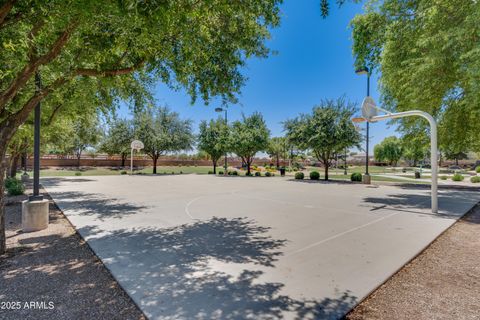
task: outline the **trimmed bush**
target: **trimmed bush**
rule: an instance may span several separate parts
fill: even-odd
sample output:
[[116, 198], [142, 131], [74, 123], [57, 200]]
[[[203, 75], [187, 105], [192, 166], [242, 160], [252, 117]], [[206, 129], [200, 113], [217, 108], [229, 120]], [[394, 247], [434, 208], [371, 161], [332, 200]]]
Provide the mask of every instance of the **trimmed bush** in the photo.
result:
[[245, 172], [245, 176], [253, 176], [253, 174], [252, 173], [248, 173], [248, 172], [249, 171]]
[[477, 166], [475, 170], [477, 172], [475, 173], [480, 173], [480, 166]]
[[257, 171], [256, 173], [255, 171], [255, 176], [258, 177], [262, 176], [261, 175], [261, 173]]
[[238, 172], [236, 171], [232, 171], [232, 175], [234, 176], [238, 176]]
[[272, 173], [268, 171], [265, 173], [266, 178], [267, 177], [273, 176], [272, 175]]
[[319, 172], [315, 171], [311, 171], [313, 172], [310, 172], [310, 179], [313, 180], [319, 180], [320, 176]]
[[80, 172], [75, 172], [75, 176], [80, 176], [83, 174]]
[[357, 172], [351, 174], [351, 181], [357, 182], [361, 182], [362, 180], [362, 174]]
[[440, 176], [440, 179], [442, 180], [446, 180], [449, 178], [446, 176]]
[[452, 181], [458, 181], [456, 182], [462, 181], [464, 180], [464, 176], [458, 173], [455, 173], [452, 178]]
[[224, 171], [218, 171], [218, 175], [223, 175], [224, 173]]
[[5, 187], [7, 191], [7, 194], [11, 196], [14, 196], [23, 194], [25, 190], [24, 186], [21, 181], [15, 178], [7, 178], [5, 181]]
[[475, 176], [471, 177], [470, 181], [473, 183], [480, 183], [480, 176]]
[[209, 173], [207, 174], [213, 174], [213, 171], [211, 170], [207, 172]]
[[124, 170], [119, 173], [122, 175], [126, 175], [127, 173], [128, 172]]
[[302, 172], [296, 172], [295, 175], [295, 179], [301, 180], [304, 179], [304, 173]]

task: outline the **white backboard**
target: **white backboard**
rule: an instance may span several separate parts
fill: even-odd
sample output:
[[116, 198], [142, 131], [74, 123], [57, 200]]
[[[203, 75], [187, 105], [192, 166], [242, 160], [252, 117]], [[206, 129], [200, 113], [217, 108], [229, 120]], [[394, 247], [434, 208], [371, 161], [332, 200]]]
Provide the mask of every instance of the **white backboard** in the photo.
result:
[[140, 141], [139, 140], [135, 140], [131, 142], [131, 148], [136, 150], [140, 150], [144, 148], [144, 144]]

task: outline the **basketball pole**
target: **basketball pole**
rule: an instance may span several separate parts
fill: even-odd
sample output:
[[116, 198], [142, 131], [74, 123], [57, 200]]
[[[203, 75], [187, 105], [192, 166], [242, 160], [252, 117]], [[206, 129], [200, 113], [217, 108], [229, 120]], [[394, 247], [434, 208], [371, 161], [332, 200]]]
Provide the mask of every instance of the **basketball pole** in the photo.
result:
[[422, 117], [428, 121], [430, 126], [430, 136], [431, 160], [430, 158], [431, 166], [431, 210], [433, 214], [438, 212], [438, 163], [437, 155], [438, 151], [437, 146], [437, 125], [435, 119], [429, 114], [425, 112], [418, 110], [412, 110], [410, 111], [395, 113], [388, 113], [384, 115], [378, 115], [374, 116], [367, 120], [366, 118], [355, 118], [351, 120], [354, 122], [361, 122], [365, 121], [374, 122], [382, 120], [400, 118], [414, 116], [418, 116]]

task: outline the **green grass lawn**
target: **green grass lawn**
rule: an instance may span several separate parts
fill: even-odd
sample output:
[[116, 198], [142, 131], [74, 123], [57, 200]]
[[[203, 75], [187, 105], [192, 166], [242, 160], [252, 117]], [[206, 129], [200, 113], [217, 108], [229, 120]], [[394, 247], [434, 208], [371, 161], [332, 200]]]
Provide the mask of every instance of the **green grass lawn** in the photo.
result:
[[[76, 176], [79, 171], [81, 176], [91, 176], [114, 175], [120, 175], [123, 170], [117, 170], [109, 168], [97, 167], [99, 168], [82, 168], [79, 170], [75, 168], [48, 169], [44, 169], [40, 171], [40, 177], [65, 176]], [[179, 173], [187, 174], [191, 173], [200, 174], [206, 174], [210, 171], [213, 170], [211, 166], [157, 166], [157, 174], [161, 174], [165, 173], [170, 174], [181, 174]], [[140, 172], [146, 174], [152, 174], [153, 167], [147, 167], [140, 170], [134, 170], [134, 174]], [[19, 179], [23, 172], [18, 172], [17, 176]], [[29, 176], [33, 176], [32, 171], [28, 171]], [[127, 168], [125, 170], [128, 174], [131, 171]]]

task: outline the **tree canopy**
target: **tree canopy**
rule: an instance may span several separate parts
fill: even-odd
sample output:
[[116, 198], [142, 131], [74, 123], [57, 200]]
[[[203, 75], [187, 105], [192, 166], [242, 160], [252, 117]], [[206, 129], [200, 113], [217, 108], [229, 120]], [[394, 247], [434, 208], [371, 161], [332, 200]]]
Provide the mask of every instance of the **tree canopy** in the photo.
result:
[[173, 152], [191, 149], [194, 141], [191, 125], [191, 120], [185, 120], [181, 119], [178, 113], [172, 111], [167, 107], [152, 107], [136, 114], [134, 119], [135, 133], [135, 137], [143, 142], [145, 148], [141, 150], [153, 159], [153, 173], [156, 173], [157, 160], [161, 156], [169, 152]]
[[362, 139], [361, 135], [353, 124], [351, 120], [355, 112], [355, 104], [347, 101], [343, 98], [335, 100], [323, 99], [318, 106], [314, 107], [311, 114], [302, 114], [296, 118], [286, 121], [284, 125], [289, 141], [301, 149], [306, 150], [311, 150], [315, 157], [324, 165], [325, 171], [325, 180], [328, 180], [328, 170], [337, 153], [344, 153], [346, 148], [354, 147], [358, 147]]
[[284, 137], [272, 137], [269, 141], [267, 149], [267, 152], [271, 158], [275, 159], [277, 169], [278, 168], [280, 167], [280, 158], [285, 157], [286, 154], [288, 150], [288, 146], [287, 139]]
[[125, 161], [127, 157], [131, 151], [130, 145], [134, 138], [134, 134], [133, 121], [125, 119], [114, 118], [110, 123], [108, 129], [103, 138], [99, 148], [100, 151], [105, 152], [110, 155], [120, 155], [122, 160], [122, 167], [125, 166]]
[[249, 116], [242, 115], [242, 120], [233, 122], [231, 130], [230, 141], [230, 148], [234, 153], [238, 155], [247, 166], [247, 174], [251, 173], [250, 167], [256, 153], [267, 149], [268, 145], [270, 132], [266, 125], [264, 118], [260, 113], [256, 112]]
[[224, 155], [227, 150], [228, 146], [229, 134], [229, 129], [224, 119], [220, 117], [216, 120], [210, 120], [210, 122], [205, 121], [205, 120], [201, 122], [199, 127], [198, 144], [197, 146], [199, 150], [207, 153], [210, 157], [213, 163], [213, 169], [214, 175], [216, 172], [217, 161]]
[[379, 144], [375, 145], [374, 150], [374, 156], [376, 160], [381, 162], [386, 161], [390, 165], [396, 166], [399, 160], [402, 158], [403, 154], [402, 141], [395, 136], [391, 136], [386, 138]]

